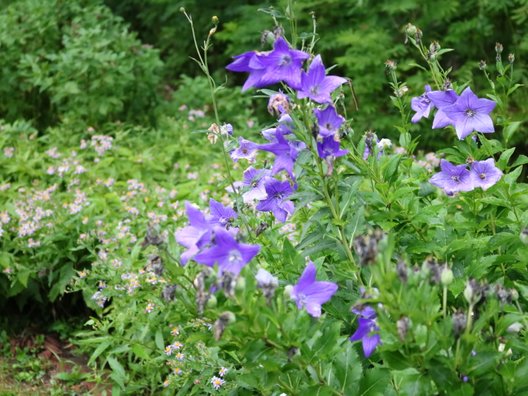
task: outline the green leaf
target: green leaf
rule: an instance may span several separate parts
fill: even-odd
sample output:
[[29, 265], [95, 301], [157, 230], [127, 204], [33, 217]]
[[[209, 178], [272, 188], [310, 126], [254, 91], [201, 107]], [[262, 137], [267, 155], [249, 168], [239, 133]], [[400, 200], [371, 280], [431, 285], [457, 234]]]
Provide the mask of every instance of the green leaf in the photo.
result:
[[390, 375], [388, 369], [377, 368], [366, 370], [365, 374], [361, 380], [360, 391], [359, 396], [384, 396], [390, 380]]
[[112, 357], [107, 357], [107, 361], [112, 370], [111, 377], [119, 386], [121, 389], [125, 389], [126, 375], [125, 369], [123, 367], [119, 362], [119, 361]]
[[522, 170], [522, 166], [520, 166], [516, 168], [513, 171], [506, 175], [505, 175], [504, 179], [507, 184], [511, 185], [518, 179], [521, 174]]
[[161, 330], [159, 328], [155, 335], [155, 343], [158, 349], [163, 350], [164, 350], [165, 346], [163, 335]]
[[[109, 347], [111, 346], [112, 342], [110, 341], [104, 341], [97, 347], [90, 357], [88, 364], [89, 365], [93, 364], [98, 357]], [[105, 337], [102, 339], [107, 339], [110, 337]]]
[[503, 133], [505, 141], [508, 142], [519, 127], [522, 123], [523, 122], [517, 121], [509, 123], [503, 130]]
[[505, 150], [501, 155], [497, 163], [497, 166], [500, 168], [504, 169], [507, 165], [510, 158], [514, 152], [515, 150], [515, 148], [512, 148]]
[[359, 389], [359, 383], [363, 369], [358, 355], [351, 342], [346, 342], [345, 346], [337, 356], [334, 362], [334, 373], [341, 386], [341, 390], [344, 394], [349, 395], [357, 394]]
[[147, 360], [150, 358], [149, 354], [144, 346], [140, 344], [134, 344], [131, 349], [132, 349], [132, 351], [138, 358], [142, 359]]

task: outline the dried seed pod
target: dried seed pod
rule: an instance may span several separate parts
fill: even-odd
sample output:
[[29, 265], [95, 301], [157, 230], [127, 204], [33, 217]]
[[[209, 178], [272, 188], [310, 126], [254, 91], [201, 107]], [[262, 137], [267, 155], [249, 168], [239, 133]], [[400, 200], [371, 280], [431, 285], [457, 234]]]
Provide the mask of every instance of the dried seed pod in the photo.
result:
[[467, 319], [466, 314], [462, 311], [458, 310], [452, 317], [453, 329], [454, 333], [457, 338], [463, 333], [466, 327]]

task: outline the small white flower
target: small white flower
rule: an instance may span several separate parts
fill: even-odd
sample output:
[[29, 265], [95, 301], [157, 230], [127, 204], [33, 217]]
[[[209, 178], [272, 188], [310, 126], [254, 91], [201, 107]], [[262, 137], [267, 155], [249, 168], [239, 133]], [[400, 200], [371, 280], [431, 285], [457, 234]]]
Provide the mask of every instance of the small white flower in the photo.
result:
[[211, 378], [211, 383], [213, 386], [215, 390], [221, 389], [220, 388], [225, 382], [223, 379], [215, 376], [213, 376], [212, 380]]

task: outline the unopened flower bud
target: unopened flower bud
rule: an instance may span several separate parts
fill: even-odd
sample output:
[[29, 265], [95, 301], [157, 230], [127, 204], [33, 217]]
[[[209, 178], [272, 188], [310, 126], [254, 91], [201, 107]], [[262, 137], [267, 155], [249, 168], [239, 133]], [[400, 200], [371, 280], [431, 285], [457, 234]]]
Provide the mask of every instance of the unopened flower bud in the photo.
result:
[[518, 333], [522, 330], [523, 326], [521, 323], [517, 322], [516, 322], [512, 324], [507, 328], [507, 332], [512, 333]]
[[481, 285], [474, 279], [469, 279], [467, 283], [463, 293], [465, 298], [468, 302], [470, 304], [474, 304], [478, 302], [482, 297], [482, 292], [486, 289]]
[[281, 115], [285, 113], [289, 113], [290, 109], [290, 104], [288, 96], [280, 92], [273, 95], [269, 99], [267, 108], [269, 113], [272, 115], [277, 115], [277, 116]]
[[390, 139], [384, 138], [377, 143], [378, 148], [381, 150], [383, 150], [388, 149], [392, 147], [392, 143]]
[[396, 324], [397, 326], [398, 335], [399, 335], [401, 341], [403, 342], [411, 325], [411, 322], [409, 318], [404, 316], [399, 319]]
[[385, 61], [385, 67], [389, 70], [396, 70], [397, 66], [397, 63], [393, 60], [389, 59]]
[[474, 294], [474, 290], [470, 282], [468, 281], [464, 290], [463, 294], [467, 302], [471, 304], [473, 301]]
[[528, 245], [528, 228], [524, 228], [521, 232], [520, 235], [520, 239], [523, 244]]
[[234, 314], [230, 311], [226, 311], [221, 314], [214, 324], [214, 336], [217, 341], [221, 338], [226, 326], [235, 322], [236, 318]]
[[423, 32], [419, 29], [417, 27], [417, 30], [414, 37], [416, 42], [418, 43], [422, 41], [421, 40], [423, 36]]
[[406, 283], [408, 279], [408, 269], [406, 264], [404, 261], [400, 260], [397, 265], [396, 270], [397, 274], [400, 279], [402, 283]]
[[213, 133], [209, 133], [207, 136], [207, 138], [211, 144], [215, 144], [216, 143], [218, 139], [218, 135], [217, 135]]
[[443, 86], [443, 90], [445, 90], [445, 91], [453, 89], [452, 82], [448, 79], [447, 78], [444, 82]]
[[479, 63], [479, 69], [481, 70], [485, 70], [487, 67], [487, 63], [483, 60], [482, 59]]
[[180, 7], [179, 10], [181, 13], [185, 13], [185, 11], [186, 11], [184, 7]]
[[506, 289], [503, 285], [499, 284], [495, 285], [495, 294], [501, 304], [504, 304], [511, 303], [512, 299], [511, 298], [511, 293], [510, 289]]
[[236, 282], [235, 290], [238, 292], [242, 292], [245, 290], [246, 286], [246, 282], [245, 278], [239, 276]]
[[284, 289], [284, 295], [286, 299], [290, 299], [291, 298], [291, 294], [293, 290], [293, 286], [291, 285], [287, 285]]
[[278, 279], [272, 275], [267, 271], [261, 268], [260, 268], [256, 275], [257, 285], [258, 288], [261, 289], [263, 294], [269, 303], [270, 303], [273, 296], [278, 285]]
[[515, 60], [515, 55], [512, 53], [511, 52], [508, 56], [508, 62], [511, 64], [513, 64]]
[[261, 37], [261, 42], [262, 46], [268, 45], [272, 46], [275, 40], [275, 36], [274, 33], [268, 30], [266, 30], [262, 32]]
[[218, 134], [220, 133], [220, 128], [216, 123], [212, 123], [208, 129], [211, 133]]
[[215, 308], [217, 305], [217, 299], [215, 295], [210, 295], [206, 304], [207, 308]]
[[446, 267], [445, 266], [441, 273], [441, 282], [443, 286], [447, 286], [451, 284], [453, 281], [454, 277], [453, 272], [450, 268]]
[[437, 41], [433, 41], [430, 45], [429, 47], [428, 54], [429, 59], [433, 60], [435, 59], [437, 54], [441, 47]]
[[162, 293], [162, 297], [165, 301], [169, 302], [174, 300], [177, 287], [176, 285], [167, 285], [163, 288]]
[[233, 128], [231, 124], [227, 123], [225, 124], [223, 124], [220, 128], [220, 134], [224, 135], [225, 136], [231, 136], [233, 133]]
[[406, 86], [404, 85], [394, 91], [395, 96], [398, 97], [403, 97], [409, 90], [410, 89]]
[[408, 23], [405, 28], [405, 33], [409, 36], [414, 37], [416, 34], [418, 30], [418, 28], [414, 25], [410, 23]]
[[519, 297], [519, 294], [517, 290], [515, 289], [510, 289], [511, 297], [512, 301], [517, 301]]
[[458, 338], [462, 333], [465, 330], [466, 326], [467, 319], [466, 314], [462, 311], [458, 311], [452, 316], [453, 330], [456, 338], [457, 337]]
[[497, 54], [501, 54], [503, 51], [503, 45], [501, 43], [497, 42], [496, 41], [495, 50]]
[[212, 16], [211, 20], [214, 25], [217, 25], [219, 22], [219, 18], [216, 16]]

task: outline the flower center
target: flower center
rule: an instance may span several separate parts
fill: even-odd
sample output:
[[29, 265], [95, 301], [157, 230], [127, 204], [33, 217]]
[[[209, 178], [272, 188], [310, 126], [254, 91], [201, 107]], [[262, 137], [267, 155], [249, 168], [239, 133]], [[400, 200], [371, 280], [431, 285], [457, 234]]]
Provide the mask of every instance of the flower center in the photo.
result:
[[460, 177], [458, 176], [452, 176], [451, 178], [453, 181], [458, 183], [459, 181], [460, 183]]
[[316, 95], [318, 92], [318, 86], [317, 85], [310, 88], [310, 92], [312, 95]]
[[228, 262], [232, 264], [236, 264], [241, 262], [242, 261], [242, 257], [240, 252], [237, 250], [231, 250], [228, 255]]
[[327, 130], [332, 130], [332, 125], [329, 123], [327, 123], [324, 125]]
[[306, 298], [305, 294], [301, 293], [297, 295], [297, 303], [298, 301], [299, 305], [304, 306], [306, 305], [307, 298]]
[[480, 172], [479, 177], [481, 180], [485, 180], [486, 179], [486, 175], [485, 173], [481, 173]]
[[476, 111], [475, 111], [472, 109], [467, 109], [466, 112], [465, 112], [468, 117], [474, 117], [476, 115]]
[[287, 65], [291, 64], [292, 60], [291, 56], [287, 55], [282, 55], [280, 59], [279, 66], [289, 66]]

